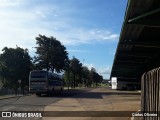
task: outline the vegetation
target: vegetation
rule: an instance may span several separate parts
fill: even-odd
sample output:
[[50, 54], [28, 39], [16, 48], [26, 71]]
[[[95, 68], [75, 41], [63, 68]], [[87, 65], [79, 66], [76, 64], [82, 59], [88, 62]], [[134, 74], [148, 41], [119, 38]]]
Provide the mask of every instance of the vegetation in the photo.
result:
[[60, 72], [65, 69], [65, 61], [68, 60], [68, 54], [65, 47], [60, 43], [61, 42], [55, 39], [57, 38], [51, 37], [49, 38], [44, 35], [39, 35], [39, 37], [36, 37], [36, 45], [37, 43], [38, 47], [36, 47], [37, 52], [36, 50], [37, 57], [35, 57], [35, 61], [34, 62], [38, 64], [34, 65], [39, 69], [47, 68], [46, 69], [48, 70], [46, 71], [52, 70], [53, 73], [55, 69], [57, 71], [55, 72]]
[[[4, 47], [2, 51], [4, 52], [0, 55], [0, 72], [1, 86], [2, 84], [5, 86], [9, 88], [14, 89], [16, 93], [19, 86], [23, 92], [26, 85], [27, 87], [28, 85], [28, 80], [29, 72], [34, 69], [46, 69], [47, 71], [51, 70], [52, 72], [56, 71], [57, 72], [63, 72], [64, 74], [64, 80], [69, 90], [69, 87], [75, 88], [77, 86], [90, 87], [93, 83], [97, 85], [102, 82], [103, 78], [103, 77], [98, 74], [95, 69], [96, 68], [92, 68], [90, 71], [87, 66], [83, 66], [81, 62], [75, 57], [71, 58], [73, 59], [68, 59], [68, 54], [64, 45], [62, 45], [60, 41], [53, 37], [47, 37], [44, 35], [40, 35], [34, 39], [36, 39], [37, 48], [36, 46], [36, 53], [37, 55], [33, 58], [30, 57], [28, 49], [24, 49], [17, 46], [16, 48], [10, 48]], [[21, 84], [17, 84], [19, 80], [21, 80]]]
[[[2, 50], [3, 52], [0, 56], [0, 73], [2, 80], [3, 84], [8, 87], [14, 89], [17, 94], [17, 88], [20, 87], [21, 87], [22, 91], [24, 91], [24, 87], [27, 86], [28, 86], [28, 76], [32, 66], [31, 59], [31, 58], [28, 53], [28, 51], [27, 49], [23, 49], [17, 46], [15, 49], [6, 47]], [[18, 82], [19, 79], [21, 83], [21, 86], [19, 86]]]
[[91, 68], [91, 70], [87, 69], [89, 68], [85, 66], [82, 66], [82, 62], [81, 64], [80, 62], [77, 58], [73, 57], [68, 63], [67, 68], [65, 71], [64, 76], [65, 81], [68, 88], [69, 90], [69, 87], [76, 88], [74, 87], [80, 86], [87, 87], [91, 87], [92, 84], [96, 84], [97, 87], [99, 82], [100, 83], [101, 83], [103, 79], [103, 77], [97, 73], [95, 68]]

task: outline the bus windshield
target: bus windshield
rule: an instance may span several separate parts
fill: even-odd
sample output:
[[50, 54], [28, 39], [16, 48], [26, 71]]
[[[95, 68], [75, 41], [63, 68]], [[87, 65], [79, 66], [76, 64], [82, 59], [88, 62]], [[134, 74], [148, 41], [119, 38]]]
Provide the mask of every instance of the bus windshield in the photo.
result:
[[47, 76], [46, 71], [32, 71], [31, 74], [31, 78], [46, 78], [46, 74]]

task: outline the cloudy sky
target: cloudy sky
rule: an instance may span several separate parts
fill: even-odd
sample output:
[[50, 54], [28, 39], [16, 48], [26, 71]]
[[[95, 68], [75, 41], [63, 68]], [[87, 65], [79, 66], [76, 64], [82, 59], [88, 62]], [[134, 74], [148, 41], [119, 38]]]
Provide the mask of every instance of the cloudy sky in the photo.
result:
[[102, 75], [106, 78], [109, 78], [112, 65], [120, 33], [122, 25], [124, 18], [125, 11], [127, 3], [127, 0], [0, 0], [0, 50], [2, 50], [5, 46], [15, 48], [17, 44], [20, 47], [24, 48], [28, 48], [31, 56], [35, 56], [35, 50], [34, 48], [36, 45], [35, 37], [40, 34], [45, 35], [48, 37], [52, 36], [60, 40], [62, 44], [66, 46], [70, 59], [74, 56], [79, 59], [82, 63], [90, 68], [92, 67], [96, 68], [97, 72]]

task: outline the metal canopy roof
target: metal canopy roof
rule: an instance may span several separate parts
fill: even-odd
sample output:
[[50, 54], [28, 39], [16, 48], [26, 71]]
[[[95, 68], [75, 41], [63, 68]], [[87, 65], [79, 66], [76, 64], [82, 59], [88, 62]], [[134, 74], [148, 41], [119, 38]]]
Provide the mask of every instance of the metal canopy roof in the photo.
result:
[[128, 78], [140, 78], [143, 73], [149, 70], [160, 66], [160, 0], [129, 0], [128, 3], [124, 20], [119, 41], [116, 52], [113, 64], [111, 73], [111, 77]]

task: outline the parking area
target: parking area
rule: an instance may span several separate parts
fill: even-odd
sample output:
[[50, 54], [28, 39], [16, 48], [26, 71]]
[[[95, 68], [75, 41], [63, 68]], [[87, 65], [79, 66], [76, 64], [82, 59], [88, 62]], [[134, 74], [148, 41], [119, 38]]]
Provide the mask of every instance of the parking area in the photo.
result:
[[[141, 102], [140, 95], [141, 93], [138, 91], [121, 91], [113, 90], [110, 88], [102, 87], [104, 88], [96, 88], [71, 97], [67, 97], [63, 98], [57, 102], [49, 105], [44, 108], [44, 111], [55, 111], [57, 112], [53, 114], [58, 117], [45, 117], [44, 120], [58, 119], [59, 120], [69, 120], [73, 119], [78, 120], [100, 120], [98, 119], [105, 120], [130, 120], [132, 116], [132, 112], [137, 111], [140, 109], [140, 100]], [[57, 111], [63, 111], [63, 114], [58, 113]], [[78, 113], [81, 112], [81, 114]], [[66, 113], [64, 112], [67, 111]]]

